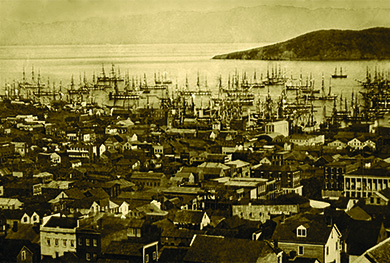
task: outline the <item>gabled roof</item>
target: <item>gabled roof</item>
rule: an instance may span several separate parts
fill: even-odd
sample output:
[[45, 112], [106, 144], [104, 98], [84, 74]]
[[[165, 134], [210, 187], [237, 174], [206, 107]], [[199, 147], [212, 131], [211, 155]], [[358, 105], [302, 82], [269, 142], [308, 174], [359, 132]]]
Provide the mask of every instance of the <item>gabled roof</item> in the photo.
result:
[[[272, 239], [278, 240], [279, 242], [283, 242], [283, 241], [291, 243], [296, 242], [296, 243], [319, 244], [326, 244], [326, 243], [333, 228], [333, 225], [328, 225], [325, 221], [325, 217], [320, 215], [308, 214], [299, 214], [295, 216], [292, 216], [279, 223], [274, 232]], [[302, 225], [307, 226], [307, 230], [306, 237], [297, 237], [297, 227]]]
[[[183, 261], [196, 262], [268, 262], [274, 262], [276, 259], [276, 255], [273, 249], [265, 241], [255, 241], [242, 239], [227, 238], [212, 236], [197, 235], [194, 240]], [[275, 258], [269, 258], [269, 255], [275, 255]]]
[[379, 190], [379, 194], [387, 199], [388, 202], [390, 199], [390, 188], [385, 188], [387, 189], [384, 189], [380, 191]]

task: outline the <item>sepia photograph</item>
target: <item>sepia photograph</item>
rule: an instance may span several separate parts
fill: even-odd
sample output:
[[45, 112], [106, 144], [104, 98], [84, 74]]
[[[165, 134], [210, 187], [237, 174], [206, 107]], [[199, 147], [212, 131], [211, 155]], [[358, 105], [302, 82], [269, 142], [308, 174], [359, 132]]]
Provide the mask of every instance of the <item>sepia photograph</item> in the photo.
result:
[[390, 8], [387, 0], [0, 0], [0, 263], [16, 262], [183, 263], [385, 263], [390, 261]]

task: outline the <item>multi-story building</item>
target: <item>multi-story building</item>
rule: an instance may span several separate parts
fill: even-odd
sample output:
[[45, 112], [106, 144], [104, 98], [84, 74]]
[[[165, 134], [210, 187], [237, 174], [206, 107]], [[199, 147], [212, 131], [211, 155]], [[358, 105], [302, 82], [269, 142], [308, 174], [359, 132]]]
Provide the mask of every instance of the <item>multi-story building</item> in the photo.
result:
[[41, 256], [50, 256], [53, 258], [57, 258], [63, 256], [65, 252], [76, 252], [76, 229], [78, 226], [78, 219], [74, 218], [59, 216], [51, 215], [43, 219], [43, 223], [40, 228], [40, 236]]
[[251, 177], [256, 178], [274, 179], [280, 182], [280, 193], [286, 194], [290, 193], [294, 193], [302, 195], [302, 190], [303, 186], [300, 183], [301, 176], [301, 172], [296, 166], [286, 165], [281, 166], [277, 165], [261, 165], [252, 169], [251, 173]]
[[77, 255], [81, 260], [86, 261], [96, 262], [100, 256], [101, 254], [101, 234], [97, 231], [94, 229], [80, 228], [76, 230], [76, 241], [77, 239], [76, 251]]
[[373, 192], [382, 190], [390, 187], [390, 172], [388, 169], [380, 167], [367, 169], [363, 167], [344, 175], [344, 194], [346, 197], [361, 198], [366, 198], [372, 196]]
[[360, 165], [359, 162], [347, 161], [340, 161], [336, 162], [330, 163], [324, 166], [324, 182], [322, 192], [322, 198], [337, 199], [343, 195], [344, 189], [344, 176], [346, 173], [350, 173], [358, 169]]

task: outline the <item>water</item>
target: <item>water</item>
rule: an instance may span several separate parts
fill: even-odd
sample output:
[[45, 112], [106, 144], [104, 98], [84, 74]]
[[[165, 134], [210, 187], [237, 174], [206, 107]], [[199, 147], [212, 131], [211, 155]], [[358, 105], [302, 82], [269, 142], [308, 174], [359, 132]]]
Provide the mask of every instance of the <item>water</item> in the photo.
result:
[[[361, 88], [356, 79], [362, 80], [365, 76], [367, 66], [373, 73], [376, 66], [379, 71], [386, 71], [390, 69], [390, 61], [335, 61], [327, 62], [285, 61], [252, 61], [230, 60], [211, 60], [212, 56], [239, 50], [243, 50], [264, 45], [264, 43], [239, 43], [235, 44], [152, 44], [126, 45], [97, 45], [59, 46], [6, 46], [0, 47], [0, 83], [10, 82], [22, 79], [23, 67], [25, 71], [27, 80], [31, 78], [31, 70], [33, 66], [36, 74], [40, 72], [42, 82], [47, 83], [47, 79], [58, 84], [61, 80], [64, 87], [69, 86], [72, 74], [77, 84], [80, 76], [86, 75], [90, 81], [93, 74], [99, 74], [104, 63], [106, 72], [110, 71], [112, 63], [119, 69], [123, 77], [128, 72], [130, 76], [143, 77], [146, 73], [148, 84], [153, 83], [154, 74], [165, 72], [179, 88], [184, 88], [186, 76], [190, 87], [195, 88], [198, 72], [199, 74], [201, 87], [205, 85], [206, 78], [208, 87], [215, 93], [217, 92], [218, 78], [222, 77], [223, 85], [227, 85], [227, 77], [237, 72], [241, 76], [245, 72], [250, 79], [256, 70], [257, 79], [267, 74], [267, 68], [271, 74], [272, 68], [280, 68], [288, 77], [292, 76], [298, 78], [302, 73], [304, 83], [310, 73], [315, 81], [315, 89], [321, 89], [321, 77], [324, 73], [326, 92], [328, 87], [330, 77], [334, 72], [335, 68], [343, 67], [343, 72], [349, 76], [345, 79], [332, 79], [332, 92], [344, 98], [350, 98], [353, 91], [358, 92]], [[95, 92], [94, 96], [98, 98], [97, 102], [108, 105], [107, 94], [103, 92]], [[280, 95], [282, 87], [270, 87], [269, 92], [275, 98]], [[334, 102], [323, 102], [315, 101], [316, 106], [322, 110], [322, 105], [326, 103], [329, 114]], [[267, 88], [256, 91], [259, 98], [263, 99], [268, 92]], [[196, 104], [205, 103], [204, 99], [196, 98]], [[4, 94], [3, 84], [1, 84], [0, 94]]]

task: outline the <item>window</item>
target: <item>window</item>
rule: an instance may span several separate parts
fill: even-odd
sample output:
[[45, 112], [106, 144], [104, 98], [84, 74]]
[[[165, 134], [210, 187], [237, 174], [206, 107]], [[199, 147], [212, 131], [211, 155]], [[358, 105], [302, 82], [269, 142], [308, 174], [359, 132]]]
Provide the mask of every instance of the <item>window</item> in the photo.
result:
[[372, 196], [370, 199], [370, 203], [374, 203], [374, 198]]
[[24, 249], [21, 253], [21, 260], [24, 261], [26, 260], [26, 252]]
[[148, 263], [149, 261], [149, 254], [146, 254], [145, 258], [145, 262]]
[[297, 237], [306, 237], [306, 229], [305, 227], [301, 225], [301, 227], [300, 225], [297, 229]]
[[157, 259], [157, 255], [155, 250], [153, 253], [153, 260], [155, 261]]
[[47, 238], [46, 241], [47, 242], [47, 246], [50, 246], [51, 245], [50, 238]]
[[86, 238], [86, 246], [90, 246], [90, 239], [88, 238]]
[[88, 261], [92, 260], [91, 259], [90, 253], [86, 253], [86, 260]]
[[97, 239], [93, 239], [93, 246], [96, 247], [97, 247]]
[[329, 248], [330, 247], [326, 246], [326, 255], [329, 255]]
[[34, 215], [32, 218], [33, 222], [36, 222], [37, 220], [36, 216]]
[[58, 239], [55, 239], [55, 246], [58, 246]]
[[70, 246], [73, 247], [74, 247], [74, 240], [70, 240]]
[[23, 222], [27, 222], [27, 217], [24, 217], [23, 220]]
[[303, 246], [298, 246], [298, 255], [303, 255], [304, 251]]
[[66, 247], [67, 245], [67, 239], [63, 239], [63, 246]]
[[82, 239], [80, 237], [78, 240], [78, 245], [80, 245], [81, 247], [82, 243]]
[[377, 200], [377, 204], [380, 204], [380, 200], [381, 200], [378, 196]]

